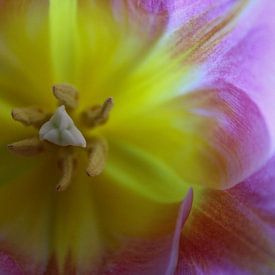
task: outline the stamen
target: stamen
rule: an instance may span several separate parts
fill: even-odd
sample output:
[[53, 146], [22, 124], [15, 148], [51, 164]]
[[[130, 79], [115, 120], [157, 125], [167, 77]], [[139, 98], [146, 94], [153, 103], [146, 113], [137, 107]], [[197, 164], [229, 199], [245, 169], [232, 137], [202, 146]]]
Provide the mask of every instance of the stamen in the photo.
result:
[[49, 116], [50, 115], [40, 108], [34, 107], [31, 107], [27, 108], [14, 108], [12, 111], [12, 118], [17, 121], [18, 121], [27, 126], [33, 126], [37, 128], [41, 127], [42, 124], [48, 120]]
[[59, 167], [62, 173], [62, 176], [56, 188], [57, 191], [62, 191], [66, 190], [70, 183], [71, 183], [72, 179], [76, 164], [76, 160], [74, 157], [73, 153], [67, 151], [63, 153], [58, 162]]
[[[73, 86], [66, 84], [58, 84], [53, 86], [53, 94], [58, 100], [59, 106], [53, 115], [48, 114], [40, 108], [35, 107], [25, 108], [16, 108], [12, 110], [12, 115], [13, 119], [20, 122], [25, 125], [39, 128], [39, 138], [35, 137], [19, 141], [8, 145], [8, 150], [15, 154], [23, 156], [35, 156], [45, 151], [49, 151], [54, 153], [59, 152], [58, 165], [61, 171], [61, 179], [56, 187], [57, 191], [64, 191], [72, 181], [74, 175], [76, 164], [76, 155], [73, 153], [76, 147], [87, 148], [88, 158], [88, 163], [86, 171], [88, 176], [93, 177], [101, 174], [105, 168], [108, 151], [108, 144], [106, 140], [102, 138], [92, 138], [89, 142], [87, 147], [85, 138], [78, 128], [77, 128], [69, 114], [66, 112], [66, 108], [73, 109], [77, 107], [78, 103], [78, 92]], [[110, 112], [114, 104], [112, 97], [106, 99], [102, 105], [94, 106], [81, 114], [81, 118], [84, 126], [93, 127], [106, 123], [109, 118]]]
[[37, 138], [35, 137], [33, 138], [27, 139], [16, 142], [8, 145], [7, 147], [9, 151], [15, 154], [23, 156], [34, 156], [39, 154], [43, 152], [44, 150], [44, 143]]
[[78, 92], [76, 88], [68, 84], [57, 84], [53, 86], [53, 92], [54, 96], [58, 99], [59, 103], [59, 105], [64, 105], [68, 108], [70, 109], [74, 109], [77, 107], [78, 103]]
[[89, 143], [88, 148], [88, 155], [89, 161], [88, 166], [86, 170], [88, 176], [96, 176], [102, 173], [104, 169], [106, 162], [108, 150], [108, 145], [106, 140], [101, 138], [95, 138]]
[[111, 98], [106, 99], [103, 105], [98, 105], [94, 106], [86, 111], [82, 113], [81, 117], [82, 121], [86, 126], [91, 127], [95, 127], [102, 124], [106, 123], [109, 117], [110, 112], [114, 105], [114, 103], [113, 98], [109, 97]]

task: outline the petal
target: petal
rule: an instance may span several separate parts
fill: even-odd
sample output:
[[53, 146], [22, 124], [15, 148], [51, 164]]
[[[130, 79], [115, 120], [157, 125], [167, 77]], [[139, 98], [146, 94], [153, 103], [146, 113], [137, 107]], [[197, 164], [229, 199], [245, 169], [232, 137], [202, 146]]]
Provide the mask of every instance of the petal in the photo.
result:
[[99, 273], [100, 274], [106, 274], [151, 275], [157, 275], [161, 274], [170, 275], [174, 275], [178, 257], [179, 241], [183, 226], [190, 212], [192, 204], [192, 190], [190, 190], [181, 205], [179, 212], [175, 229], [173, 234], [170, 233], [160, 237], [153, 237], [141, 240], [130, 240], [124, 244], [125, 245], [116, 250], [114, 254], [108, 257]]
[[205, 67], [207, 72], [205, 76], [205, 82], [215, 83], [224, 82], [232, 84], [238, 89], [243, 91], [257, 106], [263, 117], [264, 121], [268, 128], [271, 145], [269, 157], [273, 154], [274, 150], [275, 130], [275, 110], [272, 103], [275, 99], [275, 95], [274, 90], [275, 80], [273, 72], [275, 69], [275, 47], [273, 42], [275, 38], [275, 34], [274, 25], [275, 21], [273, 15], [275, 9], [275, 5], [269, 1], [256, 1], [244, 17], [242, 22], [249, 22], [249, 24], [240, 24], [240, 27], [226, 37], [206, 62]]
[[0, 272], [1, 274], [16, 275], [22, 275], [24, 274], [21, 268], [17, 263], [11, 256], [6, 253], [0, 252]]
[[[202, 70], [206, 72], [202, 77], [202, 82], [201, 87], [210, 87], [217, 92], [218, 97], [222, 97], [217, 101], [224, 101], [227, 105], [231, 105], [230, 110], [231, 114], [225, 110], [223, 112], [229, 119], [225, 119], [224, 115], [217, 111], [217, 107], [212, 105], [203, 110], [203, 115], [212, 116], [216, 116], [223, 131], [213, 131], [214, 141], [224, 147], [224, 155], [228, 158], [230, 163], [238, 163], [239, 167], [233, 167], [229, 168], [229, 174], [235, 174], [231, 182], [226, 186], [231, 186], [241, 181], [249, 175], [257, 170], [274, 152], [275, 122], [275, 110], [272, 103], [275, 99], [275, 95], [273, 89], [275, 82], [273, 71], [275, 70], [275, 64], [274, 60], [275, 48], [272, 42], [275, 38], [274, 23], [273, 13], [275, 6], [265, 1], [253, 4], [242, 18], [243, 22], [249, 22], [249, 24], [240, 24], [240, 28], [236, 29], [225, 38], [203, 65]], [[230, 159], [232, 156], [234, 160]]]
[[[217, 40], [224, 36], [228, 29], [232, 29], [234, 25], [234, 21], [247, 6], [249, 1], [220, 0], [219, 2], [210, 0], [206, 1], [178, 0], [180, 1], [166, 0], [159, 1], [151, 0], [134, 1], [126, 0], [114, 0], [113, 5], [115, 13], [122, 22], [138, 29], [141, 34], [150, 35], [150, 39], [158, 37], [162, 34], [163, 41], [168, 42], [172, 52], [182, 55], [188, 52], [196, 55], [212, 49], [216, 44]], [[204, 49], [199, 48], [204, 47]]]
[[273, 274], [275, 271], [274, 259], [275, 255], [275, 232], [274, 228], [275, 220], [274, 203], [275, 157], [273, 157], [264, 167], [243, 182], [233, 188], [226, 191], [203, 191], [195, 200], [194, 207], [187, 223], [182, 237], [180, 258], [178, 268], [178, 274], [233, 274]]
[[242, 24], [243, 16], [251, 6], [250, 1], [242, 0], [244, 1], [224, 0], [218, 2], [216, 1], [188, 1], [182, 0], [180, 3], [180, 10], [174, 9], [174, 15], [170, 25], [169, 31], [167, 36], [170, 43], [170, 50], [188, 61], [197, 63], [203, 61], [221, 42], [231, 31], [238, 28]]
[[237, 197], [240, 202], [244, 204], [256, 213], [265, 223], [269, 224], [274, 227], [275, 221], [275, 205], [274, 201], [275, 187], [274, 183], [275, 175], [274, 169], [275, 161], [275, 154], [259, 171], [258, 171], [251, 176], [243, 182], [230, 190], [230, 192], [233, 196]]
[[[229, 83], [220, 81], [213, 84], [207, 88], [207, 85], [201, 90], [182, 97], [182, 102], [179, 98], [175, 108], [186, 108], [190, 113], [193, 120], [198, 121], [197, 126], [194, 122], [196, 132], [208, 145], [203, 152], [199, 153], [203, 156], [205, 163], [212, 163], [212, 171], [219, 178], [212, 180], [212, 187], [224, 189], [233, 186], [244, 179], [259, 168], [269, 156], [270, 152], [270, 141], [269, 130], [265, 122], [266, 122], [257, 104], [248, 97], [246, 93], [237, 87]], [[204, 181], [208, 182], [207, 176]]]
[[167, 267], [165, 275], [174, 275], [177, 265], [178, 261], [179, 251], [180, 238], [183, 228], [184, 225], [190, 213], [192, 205], [193, 199], [193, 191], [194, 190], [190, 189], [187, 194], [181, 206], [180, 211], [178, 216], [175, 230], [172, 243], [170, 255], [168, 263], [168, 267]]
[[111, 120], [105, 134], [115, 140], [126, 143], [130, 143], [159, 159], [185, 182], [207, 186], [219, 189], [224, 189], [234, 185], [255, 171], [269, 155], [270, 145], [268, 130], [262, 115], [257, 106], [244, 92], [227, 83], [218, 83], [202, 90], [176, 98], [159, 107], [155, 107], [148, 111], [135, 116], [125, 117], [121, 124], [117, 124]]

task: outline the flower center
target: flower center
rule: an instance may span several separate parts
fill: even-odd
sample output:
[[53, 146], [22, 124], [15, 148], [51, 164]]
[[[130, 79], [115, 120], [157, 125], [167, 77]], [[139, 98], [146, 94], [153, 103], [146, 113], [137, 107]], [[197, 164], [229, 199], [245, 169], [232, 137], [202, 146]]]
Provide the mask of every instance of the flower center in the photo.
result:
[[[77, 108], [78, 102], [78, 92], [73, 86], [66, 84], [53, 85], [53, 93], [58, 101], [59, 105], [54, 114], [49, 113], [41, 108], [34, 107], [20, 108], [16, 108], [12, 110], [12, 118], [26, 126], [31, 126], [39, 129], [39, 135], [7, 145], [9, 151], [15, 154], [25, 156], [34, 156], [47, 151], [53, 151], [58, 155], [57, 164], [61, 173], [61, 177], [57, 187], [57, 191], [63, 191], [68, 187], [72, 180], [77, 162], [76, 151], [77, 146], [81, 150], [86, 150], [88, 162], [86, 170], [88, 176], [96, 176], [102, 173], [105, 166], [108, 149], [107, 141], [102, 137], [94, 136], [88, 139], [86, 139], [79, 129], [78, 129], [70, 115]], [[82, 112], [80, 116], [80, 120], [84, 128], [93, 128], [105, 124], [109, 118], [109, 114], [113, 106], [113, 99], [108, 97], [102, 105], [96, 105]]]

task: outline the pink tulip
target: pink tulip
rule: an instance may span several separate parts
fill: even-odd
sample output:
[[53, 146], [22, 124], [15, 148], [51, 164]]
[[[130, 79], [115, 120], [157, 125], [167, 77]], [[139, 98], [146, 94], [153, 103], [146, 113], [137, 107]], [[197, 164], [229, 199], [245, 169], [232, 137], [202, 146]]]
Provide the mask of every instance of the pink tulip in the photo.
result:
[[219, 0], [52, 0], [46, 1], [0, 0], [0, 275], [81, 274], [110, 275], [275, 274], [275, 90], [275, 3], [271, 0]]

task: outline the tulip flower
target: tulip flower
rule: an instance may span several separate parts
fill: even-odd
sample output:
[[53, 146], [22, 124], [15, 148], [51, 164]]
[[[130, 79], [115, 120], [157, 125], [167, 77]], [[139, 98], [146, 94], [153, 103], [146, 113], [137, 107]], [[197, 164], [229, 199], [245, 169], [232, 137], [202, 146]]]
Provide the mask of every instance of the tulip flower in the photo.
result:
[[1, 122], [0, 153], [0, 274], [14, 275], [67, 274], [171, 275], [194, 274], [275, 274], [275, 214], [274, 209], [275, 183], [275, 91], [275, 28], [275, 4], [268, 0], [222, 0], [218, 1], [204, 0], [60, 0], [40, 1], [0, 0], [0, 116]]

